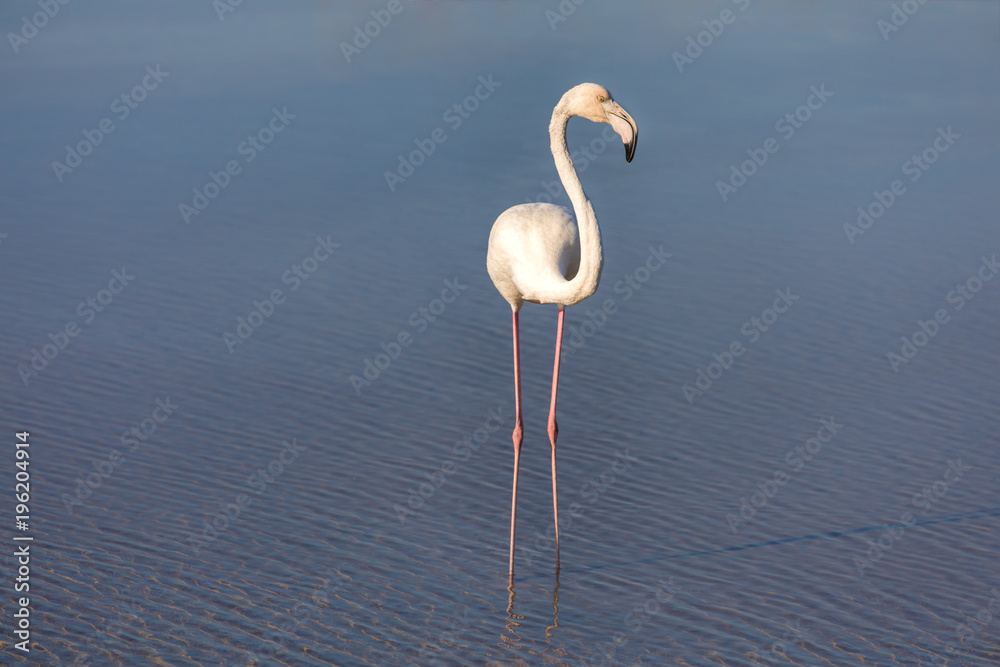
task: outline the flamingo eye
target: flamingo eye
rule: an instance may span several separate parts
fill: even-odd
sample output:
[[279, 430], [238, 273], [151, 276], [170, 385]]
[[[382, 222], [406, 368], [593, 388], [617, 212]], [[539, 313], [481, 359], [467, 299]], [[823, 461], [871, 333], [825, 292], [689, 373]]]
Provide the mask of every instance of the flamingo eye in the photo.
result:
[[597, 98], [600, 103], [604, 103], [606, 100], [605, 96], [599, 95]]

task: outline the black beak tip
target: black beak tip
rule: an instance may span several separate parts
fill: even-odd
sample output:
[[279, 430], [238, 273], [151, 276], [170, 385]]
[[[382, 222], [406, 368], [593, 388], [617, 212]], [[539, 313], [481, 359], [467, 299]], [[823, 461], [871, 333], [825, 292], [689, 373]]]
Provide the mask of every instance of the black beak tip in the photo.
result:
[[635, 148], [636, 146], [635, 141], [625, 146], [626, 160], [627, 163], [631, 163], [635, 153]]

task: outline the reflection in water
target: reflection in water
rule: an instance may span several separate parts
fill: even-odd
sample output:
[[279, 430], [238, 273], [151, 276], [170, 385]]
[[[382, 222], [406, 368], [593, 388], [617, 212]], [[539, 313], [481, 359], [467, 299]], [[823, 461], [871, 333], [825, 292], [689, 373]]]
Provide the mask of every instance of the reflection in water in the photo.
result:
[[508, 587], [509, 593], [507, 611], [507, 620], [505, 630], [510, 636], [505, 634], [501, 636], [501, 641], [499, 645], [516, 652], [519, 647], [521, 640], [517, 630], [521, 625], [519, 621], [524, 620], [524, 616], [514, 614], [514, 600], [516, 596], [514, 584], [510, 583]]
[[548, 626], [545, 633], [546, 639], [551, 642], [554, 629], [558, 627], [558, 602], [559, 580], [560, 569], [557, 564], [555, 572], [555, 583], [553, 589], [553, 599], [552, 603], [553, 611], [553, 621], [552, 625]]
[[[493, 661], [490, 665], [518, 665], [525, 664], [521, 658], [517, 656], [517, 652], [524, 649], [524, 642], [520, 634], [521, 622], [526, 620], [526, 616], [514, 613], [514, 604], [516, 594], [514, 586], [512, 582], [508, 587], [508, 600], [505, 630], [498, 645], [512, 652], [509, 662], [505, 660]], [[557, 664], [564, 664], [565, 646], [558, 642], [554, 632], [559, 626], [559, 571], [557, 567], [552, 593], [552, 623], [545, 628], [546, 645], [540, 652], [531, 651], [536, 656], [545, 656], [547, 662], [553, 661]], [[530, 605], [530, 600], [525, 602]]]

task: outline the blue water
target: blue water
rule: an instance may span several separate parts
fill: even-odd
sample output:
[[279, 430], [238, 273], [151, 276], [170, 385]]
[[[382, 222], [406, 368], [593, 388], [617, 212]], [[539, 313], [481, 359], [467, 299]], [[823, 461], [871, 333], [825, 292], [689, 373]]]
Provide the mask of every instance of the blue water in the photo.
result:
[[[997, 253], [1000, 9], [990, 2], [588, 2], [564, 17], [557, 2], [244, 2], [218, 16], [218, 4], [68, 3], [34, 32], [23, 27], [40, 6], [19, 0], [0, 9], [2, 33], [31, 32], [0, 47], [0, 268], [0, 416], [5, 442], [30, 431], [30, 528], [19, 532], [7, 502], [8, 537], [31, 535], [30, 654], [14, 648], [14, 545], [3, 556], [3, 664], [147, 665], [714, 665], [995, 664], [1000, 658], [998, 439], [1000, 281], [992, 281]], [[546, 532], [552, 523], [546, 422], [557, 308], [527, 304], [521, 314], [525, 441], [521, 465], [516, 578], [507, 589], [513, 399], [509, 309], [485, 273], [486, 242], [492, 222], [507, 206], [559, 196], [546, 130], [552, 107], [564, 91], [583, 80], [605, 84], [639, 124], [638, 150], [631, 165], [607, 128], [575, 119], [567, 137], [602, 228], [605, 264], [599, 292], [568, 312], [559, 404], [561, 570]], [[5, 485], [14, 490], [14, 446], [9, 446]]]

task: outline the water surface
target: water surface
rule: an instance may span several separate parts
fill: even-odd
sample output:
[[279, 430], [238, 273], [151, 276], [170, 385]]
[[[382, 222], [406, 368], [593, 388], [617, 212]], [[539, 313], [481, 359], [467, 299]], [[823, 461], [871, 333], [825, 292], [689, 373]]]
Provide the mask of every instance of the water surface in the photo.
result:
[[[997, 224], [998, 11], [995, 2], [926, 3], [894, 32], [890, 2], [585, 3], [565, 17], [554, 2], [405, 3], [364, 47], [344, 48], [389, 6], [381, 3], [244, 3], [219, 17], [213, 5], [65, 4], [33, 38], [2, 55], [0, 357], [5, 437], [31, 432], [32, 651], [16, 651], [5, 631], [5, 664], [509, 665], [992, 664], [998, 660], [997, 576], [1000, 281], [982, 281], [1000, 248]], [[601, 222], [605, 261], [602, 286], [590, 300], [569, 309], [559, 405], [559, 462], [562, 568], [554, 569], [546, 423], [556, 308], [527, 305], [521, 317], [525, 431], [519, 505], [517, 575], [511, 596], [506, 579], [513, 407], [509, 310], [484, 271], [492, 220], [511, 204], [548, 198], [555, 176], [546, 131], [552, 107], [566, 89], [585, 80], [605, 84], [639, 124], [639, 146], [633, 163], [590, 122], [573, 121], [568, 138], [584, 183]], [[69, 173], [52, 166], [106, 119], [115, 126]], [[0, 25], [13, 32], [38, 6], [17, 1], [0, 10]], [[78, 329], [52, 359], [31, 363], [72, 321]], [[410, 172], [399, 163], [435, 137], [446, 137]], [[859, 231], [844, 227], [881, 199], [883, 212]], [[689, 38], [708, 45], [684, 63]]]

